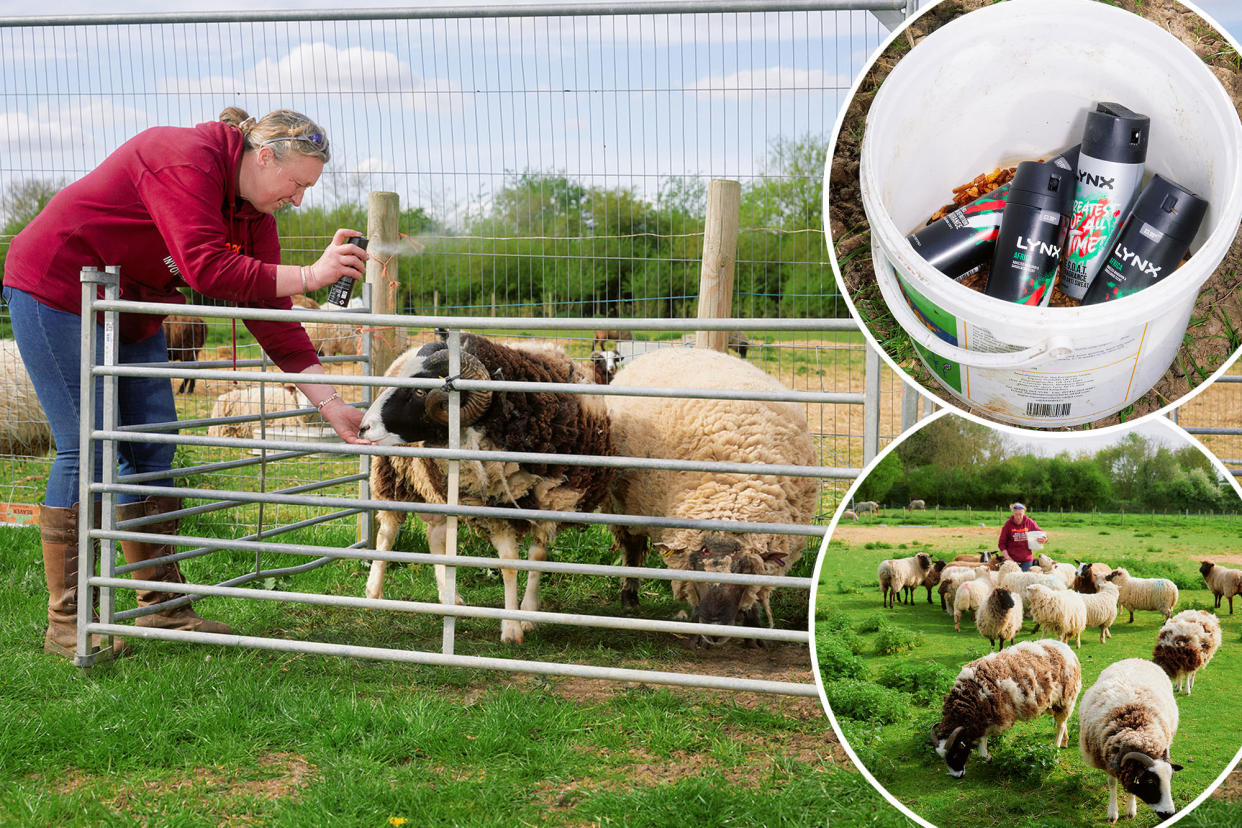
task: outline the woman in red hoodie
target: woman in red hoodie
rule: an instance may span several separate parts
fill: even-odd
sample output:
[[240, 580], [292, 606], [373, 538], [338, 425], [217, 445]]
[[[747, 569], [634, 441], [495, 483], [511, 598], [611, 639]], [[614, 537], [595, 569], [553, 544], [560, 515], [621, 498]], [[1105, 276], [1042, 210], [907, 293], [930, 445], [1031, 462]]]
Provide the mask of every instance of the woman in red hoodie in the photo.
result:
[[[233, 301], [243, 307], [291, 308], [291, 295], [320, 289], [347, 275], [360, 279], [365, 274], [364, 252], [346, 241], [358, 232], [341, 228], [313, 266], [282, 265], [274, 213], [285, 205], [299, 205], [306, 190], [316, 183], [330, 154], [323, 130], [303, 114], [279, 109], [258, 120], [231, 106], [216, 121], [189, 128], [156, 127], [142, 132], [114, 151], [94, 171], [60, 191], [37, 217], [12, 240], [5, 267], [3, 297], [9, 307], [15, 339], [50, 424], [57, 448], [40, 517], [42, 547], [49, 594], [49, 624], [43, 649], [72, 657], [76, 647], [80, 385], [81, 269], [120, 265], [120, 296], [125, 300], [184, 303], [178, 288], [188, 286], [206, 296]], [[357, 444], [362, 412], [344, 403], [331, 384], [321, 382], [323, 369], [302, 326], [296, 322], [246, 321], [246, 326], [281, 370], [308, 376], [298, 387], [345, 441]], [[171, 384], [166, 378], [121, 377], [117, 388], [121, 426], [176, 420]], [[160, 315], [121, 314], [119, 329], [121, 363], [163, 362], [167, 357]], [[118, 451], [121, 474], [169, 471], [175, 445], [120, 441]], [[202, 619], [187, 605], [140, 616], [138, 625], [226, 633], [232, 631], [223, 623]], [[118, 520], [179, 511], [180, 498], [119, 494]], [[122, 541], [125, 559], [133, 564], [173, 553], [171, 545]], [[176, 562], [162, 562], [133, 572], [137, 579], [183, 583]], [[139, 605], [150, 606], [179, 597], [178, 593], [138, 590]], [[174, 518], [148, 524], [138, 531], [175, 535], [178, 521]], [[96, 444], [95, 469], [100, 470], [103, 451]], [[97, 389], [96, 412], [102, 412], [102, 391]], [[151, 484], [173, 486], [166, 477]], [[102, 334], [97, 359], [102, 361]]]
[[1011, 505], [1012, 513], [1002, 527], [998, 543], [998, 547], [1002, 557], [1017, 562], [1023, 571], [1028, 571], [1033, 563], [1033, 554], [1028, 543], [1028, 533], [1043, 533], [1039, 526], [1026, 513], [1024, 504], [1016, 502]]

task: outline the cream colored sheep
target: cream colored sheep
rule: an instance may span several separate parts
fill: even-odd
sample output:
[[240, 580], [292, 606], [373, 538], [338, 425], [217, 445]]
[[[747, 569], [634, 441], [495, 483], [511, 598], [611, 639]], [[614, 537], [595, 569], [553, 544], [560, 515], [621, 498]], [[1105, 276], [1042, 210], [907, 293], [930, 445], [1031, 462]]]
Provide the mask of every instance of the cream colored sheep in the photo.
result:
[[1230, 615], [1233, 615], [1233, 597], [1242, 593], [1242, 570], [1231, 569], [1215, 564], [1211, 561], [1205, 560], [1201, 562], [1200, 571], [1208, 588], [1214, 593], [1216, 610], [1221, 608], [1223, 599], [1227, 598], [1229, 603]]
[[988, 571], [984, 568], [950, 564], [941, 571], [939, 591], [942, 609], [951, 613], [956, 592], [962, 583], [974, 579], [978, 574], [980, 570]]
[[960, 633], [960, 619], [965, 611], [977, 612], [983, 601], [994, 588], [985, 578], [977, 578], [961, 583], [957, 588], [955, 596], [953, 613], [955, 630]]
[[1212, 613], [1202, 610], [1184, 610], [1168, 620], [1160, 630], [1153, 654], [1152, 661], [1162, 668], [1170, 679], [1177, 682], [1177, 690], [1181, 692], [1184, 681], [1186, 695], [1190, 695], [1198, 671], [1208, 664], [1221, 644], [1222, 634], [1219, 619]]
[[1179, 599], [1178, 587], [1171, 580], [1160, 578], [1140, 578], [1131, 576], [1125, 568], [1116, 568], [1105, 578], [1119, 588], [1119, 604], [1129, 611], [1129, 623], [1133, 623], [1135, 610], [1148, 610], [1162, 613], [1167, 621]]
[[0, 399], [4, 400], [4, 419], [0, 427], [0, 454], [31, 456], [41, 456], [47, 453], [53, 444], [51, 429], [14, 340], [0, 340]]
[[1081, 595], [1087, 614], [1086, 628], [1099, 627], [1100, 631], [1100, 642], [1105, 643], [1107, 638], [1111, 637], [1110, 627], [1115, 621], [1119, 611], [1118, 602], [1119, 591], [1114, 584], [1105, 581], [1095, 593], [1088, 594], [1076, 593]]
[[979, 632], [992, 643], [998, 643], [997, 650], [1003, 649], [1006, 641], [1012, 642], [1021, 629], [1023, 620], [1023, 604], [1020, 596], [1002, 587], [997, 587], [986, 596], [976, 613], [976, 626]]
[[1064, 563], [1058, 563], [1045, 554], [1041, 553], [1037, 558], [1041, 571], [1055, 575], [1061, 579], [1067, 588], [1072, 587], [1075, 578], [1076, 570], [1073, 565]]
[[914, 587], [921, 585], [931, 568], [931, 561], [928, 553], [921, 552], [910, 558], [884, 560], [878, 565], [877, 573], [884, 607], [894, 607], [896, 601], [901, 601], [903, 590], [912, 606]]
[[1032, 616], [1038, 625], [1045, 627], [1061, 641], [1067, 643], [1072, 636], [1076, 639], [1076, 648], [1081, 649], [1081, 633], [1086, 627], [1087, 615], [1085, 606], [1080, 595], [1068, 589], [1055, 590], [1044, 584], [1036, 583], [1028, 587], [1028, 604]]
[[[360, 326], [310, 321], [301, 323], [320, 356], [349, 355], [359, 355], [361, 348], [361, 330]], [[304, 295], [297, 295], [291, 298], [295, 307], [318, 310], [322, 307], [314, 300]]]
[[[264, 388], [254, 385], [243, 386], [219, 395], [213, 405], [210, 416], [214, 419], [239, 416], [257, 417], [261, 414], [271, 415], [294, 409], [310, 407], [310, 401], [292, 385], [281, 386], [269, 382]], [[256, 421], [231, 423], [220, 423], [209, 426], [207, 436], [249, 438], [257, 432], [258, 426]], [[280, 419], [281, 423], [308, 423], [308, 415], [302, 414]]]

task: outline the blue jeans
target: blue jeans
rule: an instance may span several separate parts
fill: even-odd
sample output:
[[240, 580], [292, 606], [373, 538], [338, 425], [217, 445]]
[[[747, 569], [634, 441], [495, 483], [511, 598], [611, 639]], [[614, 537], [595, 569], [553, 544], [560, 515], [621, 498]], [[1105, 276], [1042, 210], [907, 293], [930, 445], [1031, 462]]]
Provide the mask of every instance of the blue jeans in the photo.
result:
[[1018, 562], [1022, 572], [1026, 572], [1030, 570], [1033, 564], [1033, 561], [1024, 561]]
[[[50, 425], [57, 451], [51, 467], [44, 505], [51, 507], [68, 507], [79, 501], [80, 435], [80, 356], [82, 337], [80, 316], [46, 306], [24, 291], [5, 286], [2, 297], [9, 308], [15, 341]], [[177, 416], [169, 378], [119, 377], [118, 384], [119, 426], [174, 421]], [[132, 441], [117, 443], [120, 474], [155, 472], [170, 470], [176, 445]], [[119, 343], [119, 361], [123, 363], [167, 362], [167, 353], [163, 331], [137, 343]], [[95, 383], [96, 430], [102, 427], [103, 378]], [[95, 443], [95, 482], [102, 480], [102, 442]], [[101, 325], [97, 326], [96, 364], [103, 361], [103, 333]], [[140, 495], [118, 494], [118, 503], [140, 501]], [[172, 486], [170, 478], [150, 481], [148, 485]]]

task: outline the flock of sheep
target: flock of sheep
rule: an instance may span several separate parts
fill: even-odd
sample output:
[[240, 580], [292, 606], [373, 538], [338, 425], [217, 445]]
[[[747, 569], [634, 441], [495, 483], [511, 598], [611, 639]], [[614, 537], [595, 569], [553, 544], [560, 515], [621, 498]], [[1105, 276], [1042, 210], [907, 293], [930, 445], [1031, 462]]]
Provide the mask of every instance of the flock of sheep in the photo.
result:
[[[1090, 563], [1061, 564], [1042, 553], [1028, 573], [1014, 562], [962, 554], [951, 562], [935, 561], [924, 551], [913, 557], [881, 561], [877, 572], [885, 607], [913, 599], [917, 587], [939, 588], [943, 610], [952, 611], [957, 631], [964, 612], [974, 612], [977, 631], [999, 649], [963, 666], [945, 700], [941, 720], [932, 729], [932, 742], [954, 778], [964, 775], [967, 757], [975, 749], [987, 760], [987, 737], [1007, 731], [1014, 722], [1051, 714], [1055, 723], [1054, 747], [1068, 747], [1067, 725], [1082, 687], [1082, 670], [1069, 639], [1080, 649], [1082, 632], [1098, 627], [1100, 644], [1106, 643], [1119, 611], [1156, 611], [1166, 618], [1156, 637], [1151, 659], [1126, 658], [1109, 665], [1081, 696], [1079, 748], [1086, 764], [1109, 775], [1109, 822], [1118, 819], [1117, 785], [1129, 795], [1127, 815], [1133, 818], [1140, 798], [1163, 820], [1175, 811], [1171, 793], [1171, 775], [1182, 767], [1171, 762], [1169, 752], [1179, 722], [1173, 682], [1189, 696], [1198, 672], [1209, 663], [1222, 642], [1218, 616], [1204, 610], [1185, 610], [1173, 615], [1179, 592], [1168, 579], [1132, 577], [1125, 569]], [[1219, 608], [1224, 600], [1242, 593], [1242, 573], [1204, 560], [1199, 569]], [[1020, 633], [1025, 616], [1034, 619], [1034, 631], [1049, 637], [1003, 647]]]

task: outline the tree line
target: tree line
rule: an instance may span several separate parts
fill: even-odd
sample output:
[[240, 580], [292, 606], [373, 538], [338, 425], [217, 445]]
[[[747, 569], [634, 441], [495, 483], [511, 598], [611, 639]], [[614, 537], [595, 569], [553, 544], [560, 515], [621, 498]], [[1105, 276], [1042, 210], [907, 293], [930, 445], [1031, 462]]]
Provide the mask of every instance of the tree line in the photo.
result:
[[1061, 511], [1239, 511], [1238, 495], [1202, 452], [1190, 445], [1172, 449], [1133, 432], [1114, 444], [1093, 453], [1040, 456], [1008, 442], [1000, 432], [961, 417], [943, 417], [913, 435], [876, 465], [860, 486], [855, 500], [871, 500], [896, 508], [916, 499], [924, 499], [930, 509], [936, 505], [985, 509], [1005, 509], [1018, 500], [1034, 512]]

